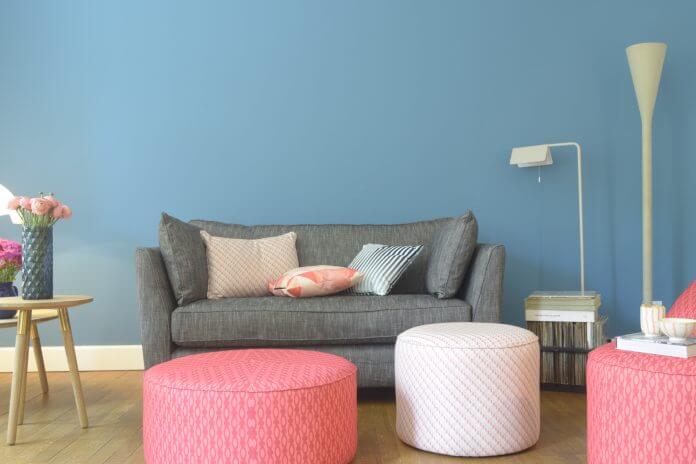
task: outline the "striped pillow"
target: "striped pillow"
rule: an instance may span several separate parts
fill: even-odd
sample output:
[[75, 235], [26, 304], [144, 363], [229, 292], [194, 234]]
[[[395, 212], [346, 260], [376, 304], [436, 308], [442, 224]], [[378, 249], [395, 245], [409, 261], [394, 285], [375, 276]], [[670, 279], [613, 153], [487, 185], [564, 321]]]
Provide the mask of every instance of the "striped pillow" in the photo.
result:
[[422, 250], [423, 246], [389, 246], [377, 244], [366, 244], [354, 259], [348, 267], [356, 270], [364, 275], [363, 280], [349, 290], [349, 293], [361, 295], [378, 295], [383, 296], [388, 294], [408, 267]]

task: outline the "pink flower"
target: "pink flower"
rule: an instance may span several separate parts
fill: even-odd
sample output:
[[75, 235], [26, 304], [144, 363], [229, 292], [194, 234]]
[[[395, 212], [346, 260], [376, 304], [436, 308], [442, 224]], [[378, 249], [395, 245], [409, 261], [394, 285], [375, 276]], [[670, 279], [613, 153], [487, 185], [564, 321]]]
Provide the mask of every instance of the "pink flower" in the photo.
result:
[[43, 197], [44, 199], [49, 201], [52, 205], [54, 208], [61, 205], [61, 202], [57, 200], [51, 195], [48, 195]]
[[69, 219], [72, 215], [72, 211], [71, 208], [66, 205], [62, 205], [57, 208], [61, 210], [61, 217], [65, 219]]
[[18, 209], [20, 205], [21, 197], [13, 197], [8, 203], [7, 208], [11, 210], [16, 210]]
[[22, 256], [21, 245], [16, 242], [0, 238], [0, 282], [12, 280], [22, 265]]
[[52, 202], [44, 198], [32, 198], [31, 201], [31, 210], [33, 214], [39, 215], [43, 215], [48, 214], [53, 206]]
[[20, 243], [0, 238], [0, 251], [11, 251], [22, 254], [21, 253], [22, 248]]
[[31, 210], [31, 199], [26, 197], [21, 197], [20, 200], [20, 206], [25, 209], [27, 210]]
[[61, 219], [63, 216], [63, 207], [59, 205], [54, 208], [52, 212], [52, 217], [57, 220], [57, 219]]

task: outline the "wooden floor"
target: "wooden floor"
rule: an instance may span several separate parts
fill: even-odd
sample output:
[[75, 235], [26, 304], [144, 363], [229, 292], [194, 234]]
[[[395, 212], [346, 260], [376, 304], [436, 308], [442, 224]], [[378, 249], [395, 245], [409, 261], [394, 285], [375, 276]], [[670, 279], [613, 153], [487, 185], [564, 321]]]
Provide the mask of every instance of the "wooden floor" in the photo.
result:
[[[29, 374], [25, 424], [20, 426], [16, 446], [7, 446], [4, 439], [6, 430], [11, 374], [0, 373], [0, 464], [37, 463], [58, 463], [122, 464], [143, 462], [141, 431], [141, 372], [91, 372], [82, 374], [91, 428], [83, 430], [79, 426], [67, 373], [49, 373], [50, 392], [47, 396], [42, 395], [36, 374]], [[383, 392], [373, 392], [361, 396], [359, 411], [359, 448], [354, 463], [402, 463], [425, 464], [450, 463], [521, 464], [525, 463], [542, 464], [585, 463], [585, 395], [572, 393], [542, 392], [542, 434], [540, 442], [530, 450], [510, 456], [484, 459], [466, 459], [446, 457], [419, 451], [401, 443], [394, 434], [395, 410], [393, 397]]]

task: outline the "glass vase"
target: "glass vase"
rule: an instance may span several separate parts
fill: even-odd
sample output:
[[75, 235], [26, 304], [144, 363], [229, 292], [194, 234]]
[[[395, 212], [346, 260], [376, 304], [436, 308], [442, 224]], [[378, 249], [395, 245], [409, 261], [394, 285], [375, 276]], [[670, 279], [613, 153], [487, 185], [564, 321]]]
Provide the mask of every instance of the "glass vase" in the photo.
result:
[[24, 227], [22, 237], [23, 266], [22, 271], [23, 282], [22, 287], [22, 299], [28, 300], [53, 299], [53, 242], [52, 227], [43, 227]]

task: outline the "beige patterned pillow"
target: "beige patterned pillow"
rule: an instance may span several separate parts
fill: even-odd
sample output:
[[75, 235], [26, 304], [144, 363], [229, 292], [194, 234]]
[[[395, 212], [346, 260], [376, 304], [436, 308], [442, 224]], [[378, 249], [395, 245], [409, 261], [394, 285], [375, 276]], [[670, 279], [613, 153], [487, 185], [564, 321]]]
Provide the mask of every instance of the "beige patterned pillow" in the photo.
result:
[[264, 296], [268, 294], [267, 286], [269, 281], [275, 281], [284, 273], [299, 266], [295, 244], [296, 240], [295, 231], [278, 236], [260, 239], [238, 239], [212, 236], [204, 230], [200, 232], [206, 247], [208, 270], [208, 283], [207, 298], [212, 299], [231, 297], [253, 297]]

